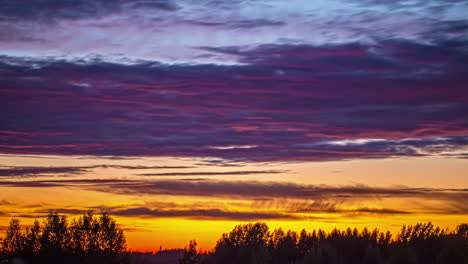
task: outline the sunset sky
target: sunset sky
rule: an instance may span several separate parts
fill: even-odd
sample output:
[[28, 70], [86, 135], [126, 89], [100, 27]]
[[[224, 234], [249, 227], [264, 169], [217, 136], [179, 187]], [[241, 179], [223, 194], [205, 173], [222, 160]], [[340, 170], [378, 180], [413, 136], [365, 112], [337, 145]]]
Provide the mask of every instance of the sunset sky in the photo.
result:
[[451, 229], [468, 218], [468, 0], [290, 0], [286, 1], [156, 0], [79, 0], [67, 1], [45, 0], [16, 1], [0, 0], [0, 234], [4, 231], [11, 217], [19, 217], [25, 226], [53, 210], [73, 218], [89, 210], [111, 212], [126, 231], [129, 249], [143, 251], [182, 247], [195, 238], [203, 249], [212, 249], [220, 235], [240, 223], [263, 221], [274, 227], [295, 229], [366, 227], [395, 231], [403, 225], [426, 221]]

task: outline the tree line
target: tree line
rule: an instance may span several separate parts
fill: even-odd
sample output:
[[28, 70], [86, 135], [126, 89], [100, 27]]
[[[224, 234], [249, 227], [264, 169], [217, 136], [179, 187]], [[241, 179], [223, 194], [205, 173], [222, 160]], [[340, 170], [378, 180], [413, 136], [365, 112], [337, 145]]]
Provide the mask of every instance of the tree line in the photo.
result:
[[213, 263], [232, 264], [240, 263], [249, 264], [362, 264], [468, 264], [468, 224], [461, 224], [453, 231], [436, 227], [431, 222], [413, 225], [403, 226], [401, 230], [395, 237], [389, 232], [382, 232], [377, 229], [371, 230], [365, 228], [361, 230], [349, 228], [345, 230], [334, 229], [328, 233], [319, 229], [308, 233], [305, 229], [298, 233], [290, 230], [286, 231], [280, 228], [271, 231], [266, 223], [253, 223], [236, 226], [231, 232], [223, 234], [217, 243], [213, 253], [203, 253], [197, 252], [197, 242], [192, 240], [186, 248], [183, 257], [178, 263], [183, 264], [209, 264]]
[[[344, 230], [334, 229], [329, 232], [318, 230], [296, 232], [280, 228], [272, 230], [263, 222], [238, 225], [231, 231], [222, 235], [211, 252], [198, 252], [196, 242], [191, 240], [178, 264], [350, 264], [468, 264], [468, 224], [459, 224], [455, 230], [443, 229], [427, 223], [405, 226], [394, 236], [389, 232], [382, 232], [377, 229], [371, 230], [365, 228], [361, 230], [348, 228]], [[124, 232], [110, 215], [104, 212], [98, 215], [89, 212], [69, 222], [66, 216], [51, 211], [41, 224], [37, 219], [32, 226], [22, 226], [17, 218], [12, 218], [3, 238], [0, 238], [0, 263], [14, 263], [14, 258], [21, 258], [22, 263], [83, 263], [136, 264], [140, 262], [137, 253], [131, 253], [127, 251]]]
[[24, 263], [67, 263], [71, 264], [78, 263], [129, 263], [129, 258], [126, 252], [126, 244], [123, 230], [118, 226], [116, 222], [108, 213], [104, 212], [99, 215], [94, 215], [91, 211], [69, 222], [66, 216], [51, 211], [45, 218], [42, 224], [36, 219], [32, 226], [22, 227], [19, 220], [15, 218], [11, 219], [10, 223], [5, 233], [4, 237], [0, 239], [0, 259], [6, 263], [15, 259], [20, 259]]

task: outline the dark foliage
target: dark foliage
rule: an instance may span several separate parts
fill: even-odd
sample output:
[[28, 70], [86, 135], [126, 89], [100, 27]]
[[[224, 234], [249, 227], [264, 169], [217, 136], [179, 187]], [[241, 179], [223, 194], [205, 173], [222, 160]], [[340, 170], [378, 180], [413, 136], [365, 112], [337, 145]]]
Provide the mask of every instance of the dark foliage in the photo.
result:
[[193, 240], [191, 240], [187, 248], [185, 248], [183, 257], [179, 260], [179, 264], [195, 264], [200, 263], [201, 256], [197, 253], [197, 248], [196, 250], [197, 244], [197, 242]]
[[18, 219], [12, 219], [4, 237], [1, 241], [0, 260], [8, 260], [21, 259], [22, 263], [66, 263], [70, 264], [79, 263], [91, 264], [96, 263], [107, 263], [112, 264], [129, 263], [130, 260], [126, 252], [125, 237], [123, 231], [118, 226], [113, 218], [106, 213], [96, 216], [89, 212], [76, 219], [74, 219], [70, 224], [65, 216], [52, 212], [47, 215], [42, 225], [36, 220], [32, 226], [22, 229]]
[[265, 223], [238, 225], [230, 232], [222, 235], [212, 253], [208, 254], [199, 254], [197, 259], [196, 243], [192, 241], [186, 250], [183, 258], [179, 263], [213, 263], [232, 264], [236, 263], [253, 264], [373, 264], [440, 264], [444, 263], [463, 264], [468, 264], [468, 224], [460, 224], [454, 232], [435, 227], [431, 222], [428, 223], [404, 226], [394, 238], [390, 232], [382, 232], [365, 228], [361, 231], [349, 228], [345, 230], [335, 229], [328, 233], [322, 230], [314, 230], [310, 233], [303, 229], [300, 233], [278, 229], [271, 231]]
[[[305, 229], [298, 233], [294, 231], [279, 229], [272, 230], [264, 223], [254, 223], [236, 226], [231, 232], [223, 234], [212, 252], [197, 252], [197, 241], [190, 241], [189, 245], [180, 254], [179, 264], [228, 264], [232, 263], [259, 264], [373, 264], [441, 264], [445, 263], [468, 264], [468, 224], [461, 224], [453, 231], [439, 228], [430, 223], [404, 226], [395, 237], [389, 232], [382, 232], [378, 230], [337, 229], [327, 232], [319, 229], [308, 233]], [[86, 264], [101, 263], [117, 264], [136, 263], [151, 263], [126, 252], [125, 237], [113, 218], [106, 213], [96, 216], [90, 212], [69, 222], [65, 216], [50, 212], [41, 225], [37, 219], [31, 227], [22, 228], [18, 219], [12, 219], [4, 236], [0, 241], [0, 263], [8, 260], [12, 263], [19, 259], [24, 263], [82, 263]]]

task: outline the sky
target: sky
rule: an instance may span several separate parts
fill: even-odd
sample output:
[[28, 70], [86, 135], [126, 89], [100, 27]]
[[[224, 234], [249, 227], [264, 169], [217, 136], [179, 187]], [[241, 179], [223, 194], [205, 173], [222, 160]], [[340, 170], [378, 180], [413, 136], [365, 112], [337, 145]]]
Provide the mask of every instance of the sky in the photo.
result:
[[51, 210], [75, 217], [89, 210], [111, 212], [126, 231], [129, 248], [142, 251], [181, 247], [196, 238], [202, 248], [211, 249], [220, 235], [239, 223], [265, 221], [271, 226], [295, 229], [367, 227], [396, 231], [403, 225], [426, 221], [451, 228], [468, 218], [468, 21], [468, 0], [294, 0], [288, 1], [150, 0], [72, 0], [68, 1], [40, 0], [16, 1], [0, 0], [0, 208], [0, 232], [4, 231], [11, 217], [19, 217], [26, 226]]

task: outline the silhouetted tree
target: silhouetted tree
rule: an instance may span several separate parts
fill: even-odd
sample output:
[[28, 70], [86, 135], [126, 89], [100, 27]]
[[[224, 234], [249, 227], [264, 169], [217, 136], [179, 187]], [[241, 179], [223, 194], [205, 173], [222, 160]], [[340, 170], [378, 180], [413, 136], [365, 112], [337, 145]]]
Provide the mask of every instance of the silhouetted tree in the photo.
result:
[[380, 249], [379, 247], [370, 245], [366, 248], [362, 262], [362, 264], [383, 264], [383, 259], [381, 255]]
[[31, 227], [26, 227], [23, 233], [18, 219], [12, 219], [3, 239], [1, 241], [1, 247], [0, 262], [3, 255], [11, 260], [15, 256], [20, 257], [28, 263], [66, 263], [70, 264], [77, 263], [105, 263], [114, 264], [129, 263], [128, 255], [124, 252], [126, 248], [123, 230], [119, 228], [114, 219], [106, 213], [102, 213], [99, 217], [96, 217], [90, 212], [75, 220], [69, 225], [66, 217], [54, 212], [50, 212], [45, 218], [43, 228], [40, 224], [37, 219]]
[[26, 230], [25, 239], [25, 244], [24, 248], [25, 254], [30, 255], [31, 255], [37, 252], [41, 249], [41, 229], [39, 221], [35, 220], [33, 225], [31, 228], [27, 228]]
[[404, 246], [406, 247], [401, 247], [393, 251], [393, 252], [389, 259], [388, 264], [416, 264], [420, 263], [418, 261], [416, 252], [414, 248], [410, 246]]
[[[299, 235], [293, 231], [285, 231], [280, 228], [270, 231], [266, 223], [254, 223], [236, 226], [231, 232], [222, 234], [212, 254], [197, 252], [195, 241], [191, 241], [184, 251], [180, 264], [252, 263], [279, 264], [322, 264], [365, 264], [369, 263], [382, 264], [419, 264], [468, 263], [468, 224], [460, 224], [454, 231], [444, 230], [429, 223], [404, 226], [393, 240], [390, 232], [382, 232], [365, 228], [361, 231], [349, 228], [345, 230], [334, 229], [328, 233], [322, 230], [314, 230], [310, 233], [303, 229]], [[107, 212], [95, 217], [90, 211], [69, 224], [66, 217], [53, 212], [48, 214], [42, 227], [37, 220], [33, 225], [22, 230], [19, 220], [12, 218], [4, 236], [0, 241], [0, 258], [23, 259], [32, 263], [65, 263], [70, 264], [85, 263], [89, 264], [98, 263], [120, 264], [129, 263], [129, 258], [125, 251], [126, 246], [124, 234], [112, 217]]]
[[311, 248], [305, 256], [300, 263], [303, 264], [338, 264], [338, 256], [336, 250], [332, 247], [329, 245], [325, 244], [323, 245], [316, 245]]
[[365, 228], [361, 231], [349, 228], [345, 230], [334, 229], [328, 233], [322, 230], [313, 230], [310, 234], [305, 230], [301, 231], [299, 235], [293, 231], [285, 231], [280, 228], [270, 232], [265, 224], [261, 223], [238, 225], [229, 233], [223, 234], [217, 245], [213, 254], [214, 263], [268, 263], [275, 264], [279, 263], [326, 264], [342, 263], [351, 264], [364, 264], [368, 263], [383, 264], [393, 264], [397, 263], [416, 264], [468, 263], [468, 224], [460, 224], [455, 231], [451, 232], [436, 227], [431, 223], [417, 224], [403, 227], [394, 240], [390, 232], [381, 232], [377, 229], [371, 230]]
[[199, 264], [201, 259], [201, 258], [197, 252], [197, 243], [195, 240], [191, 240], [189, 243], [188, 247], [185, 248], [183, 258], [179, 260], [179, 263], [182, 264]]
[[468, 224], [462, 224], [458, 225], [454, 234], [448, 234], [444, 240], [443, 247], [437, 259], [437, 264], [450, 263], [468, 263]]
[[23, 233], [21, 231], [20, 221], [15, 218], [11, 219], [11, 220], [6, 232], [5, 236], [2, 242], [2, 248], [7, 254], [12, 255], [18, 255], [22, 253], [23, 253], [25, 245], [25, 237]]
[[123, 233], [123, 230], [119, 228], [115, 220], [111, 217], [110, 217], [108, 213], [104, 212], [99, 216], [99, 221], [98, 242], [99, 250], [108, 254], [117, 254], [121, 253], [125, 250], [126, 246], [126, 242], [125, 237]]
[[456, 229], [456, 235], [460, 237], [461, 238], [468, 238], [468, 224], [466, 223], [462, 224], [459, 224]]
[[52, 254], [59, 254], [63, 253], [68, 249], [70, 245], [70, 241], [71, 237], [68, 229], [68, 225], [66, 216], [60, 215], [56, 212], [50, 212], [46, 217], [44, 224], [43, 232], [41, 238], [41, 249]]
[[93, 215], [91, 211], [73, 220], [70, 227], [71, 237], [71, 247], [74, 252], [78, 254], [85, 254], [99, 251], [98, 240], [98, 236], [99, 224], [97, 219]]
[[223, 234], [221, 238], [217, 243], [214, 255], [217, 263], [267, 263], [269, 254], [266, 242], [268, 240], [269, 236], [268, 226], [264, 223], [256, 223], [254, 224], [238, 225], [228, 234]]
[[306, 254], [313, 245], [317, 243], [317, 241], [316, 236], [313, 235], [309, 233], [304, 229], [302, 229], [302, 230], [300, 233], [298, 243], [298, 253], [300, 257], [302, 257], [306, 255]]
[[273, 259], [273, 263], [279, 263], [277, 264], [284, 263], [286, 264], [291, 263], [295, 263], [297, 258], [298, 258], [299, 252], [297, 245], [297, 233], [293, 231], [288, 231], [285, 233], [282, 229], [278, 229], [273, 232], [272, 238], [273, 236], [271, 248], [273, 248], [272, 255]]

